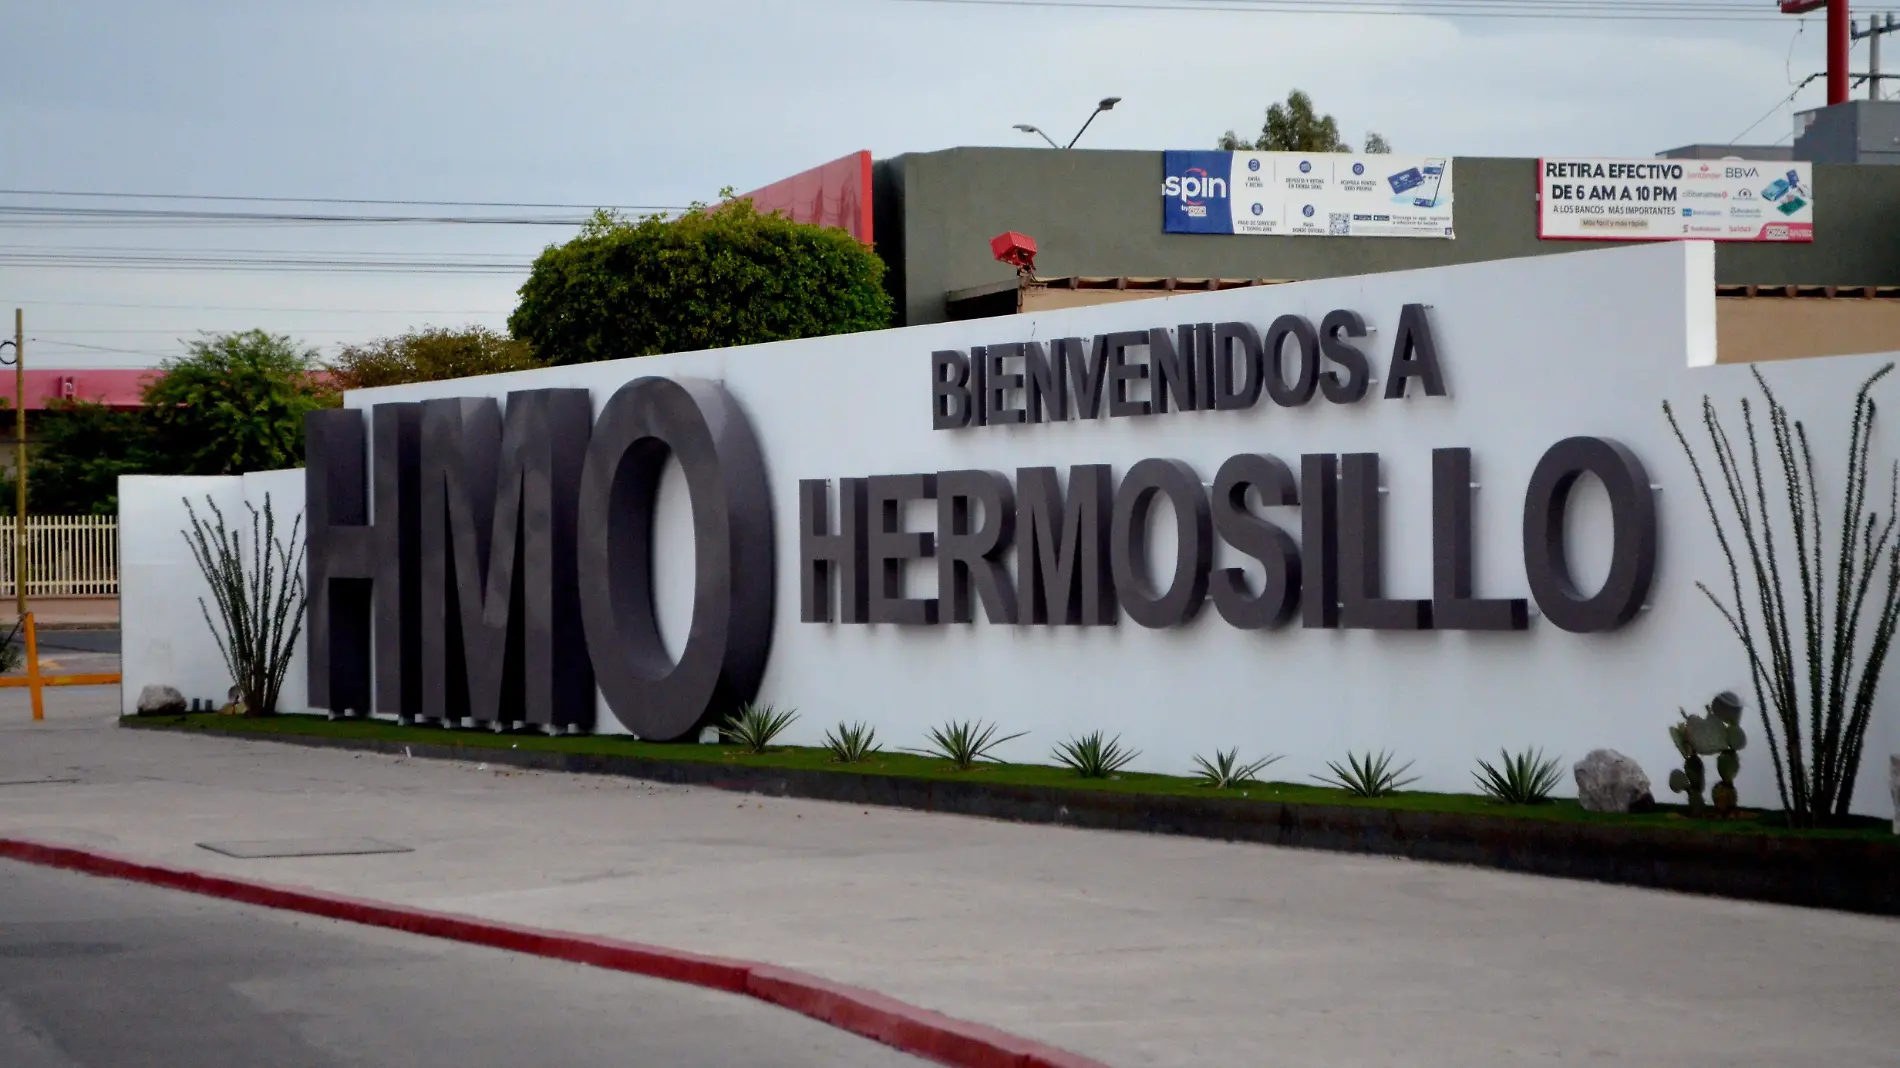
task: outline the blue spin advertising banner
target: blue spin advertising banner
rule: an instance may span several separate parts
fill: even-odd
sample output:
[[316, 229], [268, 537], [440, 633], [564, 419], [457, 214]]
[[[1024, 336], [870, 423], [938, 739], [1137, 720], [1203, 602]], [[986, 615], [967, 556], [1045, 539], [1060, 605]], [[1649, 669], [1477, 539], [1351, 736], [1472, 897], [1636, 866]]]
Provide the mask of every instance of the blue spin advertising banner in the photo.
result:
[[1164, 232], [1179, 233], [1297, 236], [1454, 238], [1451, 158], [1379, 154], [1256, 152], [1184, 150], [1164, 152]]

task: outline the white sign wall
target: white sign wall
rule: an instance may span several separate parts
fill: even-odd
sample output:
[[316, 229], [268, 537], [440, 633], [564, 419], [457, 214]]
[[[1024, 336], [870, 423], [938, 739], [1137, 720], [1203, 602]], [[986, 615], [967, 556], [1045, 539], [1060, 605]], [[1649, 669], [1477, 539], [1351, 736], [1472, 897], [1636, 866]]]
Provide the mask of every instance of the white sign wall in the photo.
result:
[[[1665, 731], [1682, 705], [1694, 709], [1725, 688], [1744, 695], [1753, 746], [1743, 754], [1742, 803], [1774, 804], [1773, 781], [1742, 651], [1694, 583], [1725, 587], [1725, 572], [1688, 467], [1660, 412], [1665, 398], [1693, 417], [1706, 392], [1734, 424], [1739, 399], [1755, 392], [1747, 368], [1714, 364], [1713, 249], [1705, 243], [1675, 243], [1240, 290], [357, 392], [347, 406], [558, 387], [590, 389], [597, 413], [616, 388], [641, 375], [717, 379], [748, 413], [767, 463], [778, 555], [774, 642], [759, 699], [801, 712], [790, 741], [813, 744], [838, 720], [869, 720], [889, 746], [918, 746], [929, 726], [977, 716], [1029, 734], [1001, 751], [1007, 759], [1038, 761], [1070, 735], [1101, 728], [1142, 752], [1138, 769], [1187, 773], [1194, 755], [1236, 745], [1246, 754], [1286, 753], [1274, 774], [1300, 780], [1351, 750], [1390, 750], [1422, 776], [1419, 789], [1469, 791], [1474, 758], [1535, 745], [1572, 761], [1603, 745], [1637, 757], [1667, 800], [1666, 773], [1678, 762]], [[1627, 626], [1598, 634], [1568, 633], [1533, 611], [1527, 630], [1495, 632], [1238, 629], [1207, 609], [1185, 626], [1008, 626], [983, 621], [925, 627], [800, 622], [798, 483], [879, 474], [1109, 463], [1118, 476], [1148, 457], [1182, 460], [1206, 482], [1236, 452], [1268, 453], [1295, 465], [1303, 454], [1377, 452], [1381, 458], [1385, 596], [1432, 596], [1432, 449], [1471, 449], [1476, 594], [1526, 597], [1522, 505], [1532, 469], [1552, 443], [1578, 434], [1611, 438], [1638, 456], [1655, 486], [1660, 552], [1648, 603]], [[933, 431], [929, 412], [932, 351], [1235, 319], [1266, 326], [1289, 312], [1314, 322], [1343, 307], [1364, 315], [1373, 385], [1365, 400], [1050, 423]], [[173, 682], [193, 694], [221, 685], [186, 570], [148, 547], [177, 541], [175, 499], [202, 486], [139, 478], [122, 484], [127, 561], [170, 565], [127, 568], [125, 679], [128, 706], [144, 682]], [[1791, 360], [1765, 372], [1814, 438], [1823, 497], [1838, 493], [1849, 398], [1882, 357]], [[663, 485], [655, 526], [656, 601], [664, 643], [678, 655], [692, 592], [691, 523], [681, 480]], [[1444, 373], [1445, 395], [1382, 399], [1388, 355], [1404, 305], [1425, 305]], [[1608, 565], [1606, 498], [1586, 479], [1573, 503], [1568, 542], [1578, 584], [1593, 589]], [[1885, 756], [1900, 750], [1899, 692], [1890, 677], [1874, 719], [1854, 806], [1886, 813]], [[1165, 576], [1176, 547], [1165, 502], [1154, 517], [1150, 574]], [[922, 560], [905, 575], [910, 596], [931, 596], [937, 572]], [[905, 515], [909, 530], [932, 530], [936, 511], [920, 506]], [[1253, 566], [1216, 540], [1214, 566]], [[1296, 508], [1261, 512], [1300, 536]], [[1890, 430], [1875, 435], [1878, 465], [1892, 457]], [[603, 708], [598, 730], [618, 729]]]

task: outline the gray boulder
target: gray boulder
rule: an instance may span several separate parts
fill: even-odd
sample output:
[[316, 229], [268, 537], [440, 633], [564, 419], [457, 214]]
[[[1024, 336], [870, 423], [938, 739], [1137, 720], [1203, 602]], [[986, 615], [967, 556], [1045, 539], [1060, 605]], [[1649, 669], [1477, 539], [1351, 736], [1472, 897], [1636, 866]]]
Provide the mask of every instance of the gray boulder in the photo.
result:
[[1587, 754], [1573, 769], [1581, 805], [1586, 811], [1623, 813], [1645, 811], [1655, 806], [1650, 781], [1638, 763], [1631, 758], [1614, 750], [1596, 749]]
[[186, 700], [179, 690], [169, 685], [154, 684], [145, 686], [141, 689], [136, 706], [137, 715], [176, 715], [185, 713], [187, 709]]

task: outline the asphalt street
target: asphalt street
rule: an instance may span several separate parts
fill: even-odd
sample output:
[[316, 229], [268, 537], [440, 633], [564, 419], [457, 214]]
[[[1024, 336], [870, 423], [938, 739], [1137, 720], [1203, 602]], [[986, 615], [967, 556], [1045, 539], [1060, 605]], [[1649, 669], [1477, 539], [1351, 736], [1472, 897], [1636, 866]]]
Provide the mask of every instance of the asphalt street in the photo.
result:
[[[79, 674], [112, 673], [120, 670], [120, 648], [121, 632], [115, 628], [47, 628], [39, 629], [37, 640], [43, 671], [58, 674]], [[23, 636], [14, 633], [11, 641], [16, 645], [23, 645]], [[22, 668], [13, 674], [24, 673]], [[0, 627], [1, 634], [6, 628]]]
[[921, 1065], [920, 1061], [761, 1002], [651, 979], [0, 861], [0, 1064], [12, 1068], [334, 1068], [371, 1065], [428, 1068], [520, 1068], [534, 1065], [678, 1068], [878, 1068]]

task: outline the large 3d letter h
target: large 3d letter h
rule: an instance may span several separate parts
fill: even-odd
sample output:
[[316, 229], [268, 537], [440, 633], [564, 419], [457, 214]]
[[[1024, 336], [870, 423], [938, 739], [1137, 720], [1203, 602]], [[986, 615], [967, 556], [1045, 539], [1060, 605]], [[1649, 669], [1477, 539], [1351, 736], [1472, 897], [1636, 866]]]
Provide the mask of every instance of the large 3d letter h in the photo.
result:
[[510, 393], [505, 421], [493, 398], [433, 399], [422, 403], [420, 501], [422, 717], [454, 721], [466, 717], [482, 723], [526, 722], [546, 726], [592, 730], [596, 688], [582, 628], [575, 546], [579, 487], [593, 412], [587, 389], [548, 389]]
[[[343, 409], [321, 410], [306, 415], [306, 485], [308, 597], [308, 691], [312, 707], [362, 715], [372, 710], [412, 717], [422, 708], [419, 664], [419, 518], [417, 484], [422, 406], [414, 403], [393, 403], [373, 408], [375, 523], [370, 523], [369, 459], [362, 411]], [[371, 697], [372, 633], [376, 688]]]

